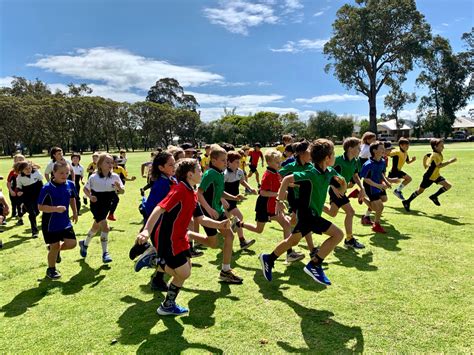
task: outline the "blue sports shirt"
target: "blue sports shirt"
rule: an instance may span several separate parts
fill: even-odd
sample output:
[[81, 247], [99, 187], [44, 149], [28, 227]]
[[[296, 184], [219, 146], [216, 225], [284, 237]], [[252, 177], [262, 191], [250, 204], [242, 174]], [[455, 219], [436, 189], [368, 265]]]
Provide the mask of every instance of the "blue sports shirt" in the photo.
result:
[[53, 213], [47, 213], [43, 212], [42, 217], [42, 230], [48, 232], [58, 232], [72, 227], [68, 212], [69, 212], [69, 204], [71, 198], [76, 198], [76, 192], [74, 183], [68, 180], [63, 184], [57, 184], [52, 181], [45, 184], [41, 189], [38, 200], [38, 204], [52, 206], [65, 206], [67, 211], [60, 213], [55, 212]]

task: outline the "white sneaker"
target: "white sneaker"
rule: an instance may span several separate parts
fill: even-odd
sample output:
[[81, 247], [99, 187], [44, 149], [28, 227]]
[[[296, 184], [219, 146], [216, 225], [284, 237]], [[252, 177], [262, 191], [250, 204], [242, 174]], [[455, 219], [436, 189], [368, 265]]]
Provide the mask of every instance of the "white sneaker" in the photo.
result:
[[304, 254], [296, 252], [297, 251], [292, 251], [291, 253], [287, 254], [286, 258], [286, 262], [289, 263], [295, 262], [300, 260], [304, 259]]

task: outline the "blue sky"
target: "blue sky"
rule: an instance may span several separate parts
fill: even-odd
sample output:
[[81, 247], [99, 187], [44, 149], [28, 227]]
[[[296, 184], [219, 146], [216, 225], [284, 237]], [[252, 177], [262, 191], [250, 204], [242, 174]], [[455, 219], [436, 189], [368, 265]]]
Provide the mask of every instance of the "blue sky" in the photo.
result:
[[[241, 0], [145, 0], [0, 0], [0, 86], [7, 86], [13, 75], [45, 81], [52, 89], [64, 89], [67, 83], [89, 83], [95, 94], [121, 101], [133, 102], [145, 99], [147, 89], [159, 78], [170, 76], [178, 79], [187, 92], [194, 94], [200, 103], [203, 120], [218, 119], [225, 108], [237, 107], [237, 112], [243, 114], [265, 110], [277, 112], [296, 112], [305, 119], [314, 111], [328, 109], [340, 114], [351, 114], [359, 118], [369, 115], [366, 98], [346, 89], [330, 74], [326, 74], [323, 68], [327, 62], [321, 48], [330, 36], [337, 9], [348, 1], [324, 0], [263, 0], [259, 1]], [[473, 26], [474, 1], [468, 0], [421, 0], [416, 3], [435, 33], [448, 38], [455, 51], [463, 50], [461, 36]], [[403, 87], [408, 91], [422, 93], [414, 84], [416, 70]], [[416, 105], [410, 105], [401, 115], [406, 118], [415, 118]], [[379, 112], [384, 112], [382, 91], [377, 105]], [[461, 114], [474, 106], [472, 102]]]

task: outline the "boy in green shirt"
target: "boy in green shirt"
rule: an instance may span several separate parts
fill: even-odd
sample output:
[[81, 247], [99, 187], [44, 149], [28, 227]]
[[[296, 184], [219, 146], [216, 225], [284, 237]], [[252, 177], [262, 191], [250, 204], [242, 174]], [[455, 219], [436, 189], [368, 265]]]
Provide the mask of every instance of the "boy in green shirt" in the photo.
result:
[[[245, 198], [241, 195], [233, 196], [224, 191], [225, 182], [223, 172], [227, 165], [227, 152], [217, 144], [213, 144], [211, 147], [209, 168], [204, 172], [198, 191], [198, 200], [202, 207], [205, 215], [215, 220], [220, 221], [227, 219], [224, 209], [229, 207], [227, 200], [240, 201]], [[230, 283], [242, 283], [243, 279], [235, 274], [230, 267], [233, 249], [232, 248], [234, 236], [232, 230], [226, 229], [220, 229], [219, 231], [224, 238], [223, 255], [223, 263], [219, 278], [222, 281]], [[219, 230], [211, 228], [204, 227], [207, 237], [207, 246], [214, 248], [218, 247], [217, 235]]]
[[[365, 196], [365, 191], [358, 174], [359, 166], [358, 158], [360, 151], [360, 139], [353, 137], [351, 137], [344, 140], [343, 145], [344, 153], [335, 159], [334, 169], [347, 181], [353, 180], [359, 187], [358, 199], [362, 202]], [[344, 224], [345, 224], [346, 237], [344, 243], [345, 247], [351, 247], [357, 249], [362, 249], [366, 247], [355, 239], [353, 236], [353, 221], [355, 212], [351, 205], [349, 198], [345, 194], [340, 192], [337, 186], [331, 185], [329, 189], [330, 203], [330, 207], [324, 206], [324, 212], [332, 217], [336, 216], [340, 208], [342, 208], [346, 215]]]
[[326, 139], [317, 139], [311, 146], [311, 155], [314, 167], [308, 170], [297, 172], [284, 178], [278, 194], [277, 203], [277, 210], [285, 208], [282, 201], [284, 201], [289, 184], [298, 184], [300, 192], [298, 214], [298, 222], [291, 235], [285, 240], [279, 243], [271, 254], [260, 254], [259, 258], [261, 263], [264, 276], [268, 281], [272, 281], [272, 270], [275, 260], [288, 249], [298, 244], [302, 237], [312, 231], [319, 234], [325, 233], [330, 236], [321, 245], [319, 251], [313, 255], [309, 263], [304, 267], [304, 271], [317, 282], [326, 285], [332, 284], [324, 273], [322, 266], [323, 261], [343, 239], [344, 234], [339, 228], [321, 216], [329, 185], [333, 180], [339, 184], [341, 192], [345, 191], [346, 181], [331, 167], [335, 161], [333, 142]]

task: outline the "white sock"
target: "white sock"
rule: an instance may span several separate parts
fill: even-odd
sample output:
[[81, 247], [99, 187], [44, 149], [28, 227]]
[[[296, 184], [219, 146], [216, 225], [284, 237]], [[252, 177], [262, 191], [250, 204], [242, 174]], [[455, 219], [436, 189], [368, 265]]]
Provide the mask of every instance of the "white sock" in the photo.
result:
[[367, 210], [364, 215], [366, 217], [370, 217], [371, 213], [371, 211], [369, 210]]
[[108, 240], [108, 232], [101, 232], [101, 237], [100, 237], [102, 249], [103, 253], [107, 252]]
[[400, 191], [406, 186], [404, 184], [400, 184], [397, 189], [399, 191]]
[[223, 271], [227, 272], [231, 270], [230, 264], [222, 264], [222, 271]]
[[91, 241], [95, 234], [95, 233], [90, 230], [89, 231], [87, 234], [87, 236], [84, 242], [84, 245], [87, 246], [89, 245]]

